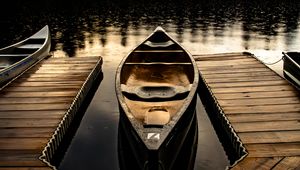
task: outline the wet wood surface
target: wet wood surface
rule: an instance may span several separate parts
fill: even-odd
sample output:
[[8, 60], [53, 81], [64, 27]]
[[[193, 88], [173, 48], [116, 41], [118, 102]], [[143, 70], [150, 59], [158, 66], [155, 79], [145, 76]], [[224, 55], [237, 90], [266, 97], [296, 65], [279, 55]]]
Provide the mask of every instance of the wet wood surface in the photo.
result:
[[207, 84], [234, 130], [242, 142], [248, 153], [246, 157], [232, 167], [230, 169], [250, 169], [300, 169], [300, 99], [299, 92], [283, 78], [270, 69], [254, 57], [248, 54], [242, 53], [223, 53], [225, 54], [202, 55], [194, 55], [196, 61], [199, 68], [200, 73]]
[[0, 170], [46, 170], [53, 169], [39, 159], [43, 150], [67, 111], [82, 86], [101, 59], [100, 57], [86, 57], [84, 58], [52, 58], [46, 59], [33, 67], [0, 91]]

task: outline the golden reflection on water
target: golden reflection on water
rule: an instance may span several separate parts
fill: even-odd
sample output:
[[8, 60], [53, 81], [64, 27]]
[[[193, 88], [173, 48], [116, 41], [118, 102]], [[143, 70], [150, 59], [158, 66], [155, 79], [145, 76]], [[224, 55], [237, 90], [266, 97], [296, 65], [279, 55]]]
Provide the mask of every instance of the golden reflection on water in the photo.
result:
[[[287, 37], [279, 30], [280, 33], [275, 36], [266, 37], [257, 33], [249, 32], [246, 34], [242, 27], [244, 26], [238, 22], [234, 24], [226, 26], [220, 31], [213, 27], [208, 27], [207, 31], [199, 30], [194, 30], [190, 28], [184, 28], [179, 34], [176, 25], [168, 24], [162, 25], [172, 37], [182, 44], [191, 54], [205, 54], [248, 51], [253, 54], [266, 63], [272, 63], [278, 60], [282, 57], [282, 51], [289, 50], [295, 50], [299, 49], [300, 42], [299, 39], [299, 32], [297, 32], [292, 36]], [[75, 48], [75, 55], [72, 57], [99, 56], [103, 56], [104, 64], [109, 63], [109, 67], [115, 68], [123, 57], [128, 54], [131, 50], [145, 39], [156, 27], [148, 28], [141, 27], [139, 28], [133, 28], [129, 26], [126, 30], [126, 33], [122, 33], [121, 28], [111, 26], [106, 28], [106, 32], [105, 35], [98, 33], [91, 33], [85, 32], [81, 48]], [[67, 53], [64, 51], [62, 43], [57, 43], [53, 53], [54, 57], [69, 57]], [[282, 69], [282, 61], [274, 65], [267, 65], [281, 75]]]

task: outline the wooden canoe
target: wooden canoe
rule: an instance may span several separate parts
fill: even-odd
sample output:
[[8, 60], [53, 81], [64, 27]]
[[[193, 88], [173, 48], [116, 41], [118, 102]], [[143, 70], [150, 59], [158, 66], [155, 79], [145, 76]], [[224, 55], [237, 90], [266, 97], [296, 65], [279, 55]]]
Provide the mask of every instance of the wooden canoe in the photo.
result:
[[49, 55], [50, 48], [51, 44], [49, 28], [47, 24], [39, 31], [28, 38], [24, 40], [4, 48], [0, 49], [0, 85], [5, 83], [12, 79], [27, 69], [31, 66], [36, 62], [40, 60]]
[[283, 68], [283, 72], [285, 77], [291, 82], [299, 89], [300, 89], [300, 53], [298, 52], [283, 52], [283, 62], [284, 60]]
[[[128, 136], [136, 140], [135, 146], [137, 151], [136, 156], [142, 160], [142, 167], [150, 169], [169, 169], [174, 163], [174, 161], [190, 127], [192, 120], [195, 115], [195, 110], [197, 97], [196, 92], [199, 79], [199, 75], [197, 67], [192, 55], [177, 42], [167, 34], [163, 28], [157, 27], [153, 33], [127, 55], [121, 62], [116, 73], [116, 92], [120, 108], [120, 117], [121, 125], [125, 127]], [[172, 153], [170, 157], [169, 153]]]

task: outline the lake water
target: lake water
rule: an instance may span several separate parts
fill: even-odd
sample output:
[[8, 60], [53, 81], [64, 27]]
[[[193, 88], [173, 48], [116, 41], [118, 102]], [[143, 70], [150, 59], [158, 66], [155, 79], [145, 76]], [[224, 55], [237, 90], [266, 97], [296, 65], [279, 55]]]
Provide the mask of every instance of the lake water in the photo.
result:
[[[145, 1], [123, 0], [89, 0], [81, 1], [77, 0], [69, 1], [47, 0], [40, 2], [32, 1], [13, 0], [0, 7], [0, 38], [0, 47], [4, 47], [20, 40], [32, 34], [48, 23], [52, 38], [52, 50], [53, 57], [71, 57], [102, 56], [104, 61], [103, 66], [103, 79], [95, 93], [68, 148], [59, 166], [60, 170], [93, 169], [119, 169], [118, 152], [118, 128], [119, 114], [118, 105], [115, 93], [114, 82], [116, 68], [123, 57], [148, 36], [157, 26], [161, 26], [192, 54], [205, 54], [229, 52], [240, 52], [247, 51], [254, 54], [266, 63], [273, 63], [281, 59], [283, 51], [296, 51], [300, 48], [299, 25], [300, 3], [295, 0], [282, 1], [276, 0], [271, 1], [247, 0], [242, 1], [234, 0], [223, 1], [219, 0], [190, 0], [186, 1], [150, 0]], [[198, 99], [197, 109], [198, 129], [198, 141], [194, 170], [212, 169], [225, 169], [229, 164], [228, 157], [212, 126], [199, 98]], [[282, 72], [282, 62], [269, 66], [281, 75]]]

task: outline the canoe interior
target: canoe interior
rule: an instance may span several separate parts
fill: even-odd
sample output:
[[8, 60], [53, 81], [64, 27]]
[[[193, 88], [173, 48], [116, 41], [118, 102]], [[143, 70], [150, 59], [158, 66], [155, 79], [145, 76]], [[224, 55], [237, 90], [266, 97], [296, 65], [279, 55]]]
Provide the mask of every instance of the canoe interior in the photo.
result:
[[46, 40], [45, 38], [31, 38], [26, 41], [22, 43], [17, 45], [18, 46], [13, 46], [9, 48], [6, 48], [2, 50], [0, 50], [0, 70], [10, 66], [19, 61], [27, 57], [38, 50], [38, 49], [42, 47]]
[[300, 53], [298, 52], [287, 52], [286, 54], [294, 61], [298, 64], [300, 65]]
[[157, 32], [146, 41], [134, 50], [127, 58], [123, 65], [120, 77], [120, 81], [125, 102], [129, 109], [132, 115], [146, 127], [157, 126], [162, 126], [168, 123], [173, 116], [179, 111], [189, 93], [192, 84], [194, 80], [194, 70], [193, 65], [189, 56], [179, 45], [172, 41], [162, 32]]

